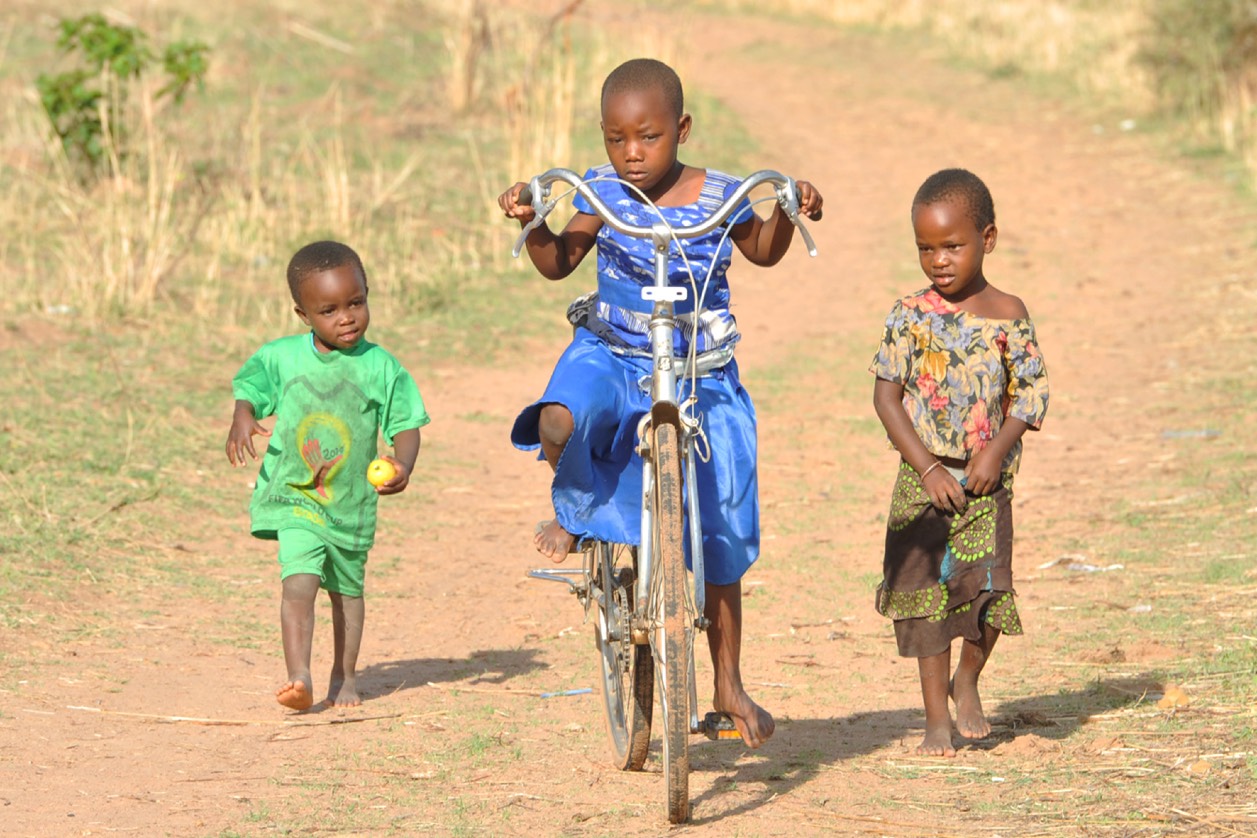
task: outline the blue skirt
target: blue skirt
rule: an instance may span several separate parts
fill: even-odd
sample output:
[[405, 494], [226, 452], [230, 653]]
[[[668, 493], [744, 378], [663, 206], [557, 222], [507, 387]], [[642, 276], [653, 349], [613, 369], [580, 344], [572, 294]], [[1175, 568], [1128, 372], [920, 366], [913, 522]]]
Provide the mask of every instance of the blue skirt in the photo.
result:
[[[650, 359], [626, 357], [613, 353], [603, 341], [579, 327], [571, 344], [563, 353], [541, 398], [520, 413], [511, 432], [512, 443], [523, 451], [540, 449], [538, 423], [541, 410], [547, 404], [561, 404], [572, 413], [575, 429], [558, 463], [552, 486], [552, 499], [558, 522], [574, 536], [636, 545], [640, 538], [642, 462], [635, 449], [638, 420], [649, 410]], [[719, 585], [738, 582], [758, 556], [759, 539], [756, 455], [756, 419], [752, 401], [740, 382], [736, 362], [698, 380], [698, 408], [712, 456], [705, 462], [699, 457], [696, 463], [706, 581]]]

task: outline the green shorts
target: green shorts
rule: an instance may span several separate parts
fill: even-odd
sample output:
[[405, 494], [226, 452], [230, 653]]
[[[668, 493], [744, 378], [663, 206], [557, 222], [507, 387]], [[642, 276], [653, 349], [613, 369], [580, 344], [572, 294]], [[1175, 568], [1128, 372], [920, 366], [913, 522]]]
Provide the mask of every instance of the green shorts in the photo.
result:
[[278, 557], [281, 568], [281, 580], [295, 574], [312, 574], [320, 577], [322, 587], [329, 591], [352, 597], [363, 597], [367, 551], [346, 550], [327, 543], [315, 533], [305, 529], [292, 527], [279, 530], [277, 536], [279, 543]]

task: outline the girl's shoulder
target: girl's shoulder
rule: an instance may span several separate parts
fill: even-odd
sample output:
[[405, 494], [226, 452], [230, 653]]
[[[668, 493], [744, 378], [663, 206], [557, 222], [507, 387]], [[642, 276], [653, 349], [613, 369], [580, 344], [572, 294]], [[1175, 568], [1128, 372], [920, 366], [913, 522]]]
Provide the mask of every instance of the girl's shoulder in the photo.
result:
[[1017, 321], [1030, 319], [1027, 309], [1021, 298], [990, 286], [982, 293], [980, 301], [972, 297], [964, 308], [942, 296], [932, 285], [924, 289], [901, 297], [894, 305], [893, 311], [905, 316], [919, 316], [928, 315], [973, 317], [998, 321]]
[[999, 290], [990, 285], [987, 290], [988, 295], [983, 300], [983, 311], [982, 315], [991, 319], [1016, 321], [1029, 319], [1028, 311], [1023, 301], [1017, 296]]

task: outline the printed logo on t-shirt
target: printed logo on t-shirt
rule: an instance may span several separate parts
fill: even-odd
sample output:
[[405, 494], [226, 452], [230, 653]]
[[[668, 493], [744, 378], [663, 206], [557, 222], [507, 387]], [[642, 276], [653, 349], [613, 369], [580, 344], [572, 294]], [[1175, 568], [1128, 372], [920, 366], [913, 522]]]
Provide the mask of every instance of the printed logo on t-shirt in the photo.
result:
[[309, 479], [302, 483], [291, 483], [292, 487], [320, 505], [326, 505], [334, 500], [333, 480], [342, 467], [351, 447], [351, 434], [346, 424], [335, 416], [327, 413], [315, 412], [307, 415], [298, 425], [296, 444], [304, 462], [310, 470]]

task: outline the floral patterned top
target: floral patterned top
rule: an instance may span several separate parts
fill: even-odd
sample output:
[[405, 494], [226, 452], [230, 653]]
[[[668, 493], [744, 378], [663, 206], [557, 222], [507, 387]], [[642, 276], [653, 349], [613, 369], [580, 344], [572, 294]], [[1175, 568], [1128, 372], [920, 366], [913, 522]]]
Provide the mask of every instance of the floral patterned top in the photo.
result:
[[[1006, 416], [1016, 417], [1036, 431], [1042, 424], [1048, 405], [1048, 378], [1031, 319], [990, 319], [961, 310], [931, 287], [896, 301], [886, 321], [883, 339], [869, 371], [879, 378], [904, 385], [903, 403], [913, 426], [927, 449], [936, 456], [968, 459], [984, 448], [1000, 429]], [[1018, 441], [1002, 464], [1005, 474], [1017, 473], [1022, 444]]]

